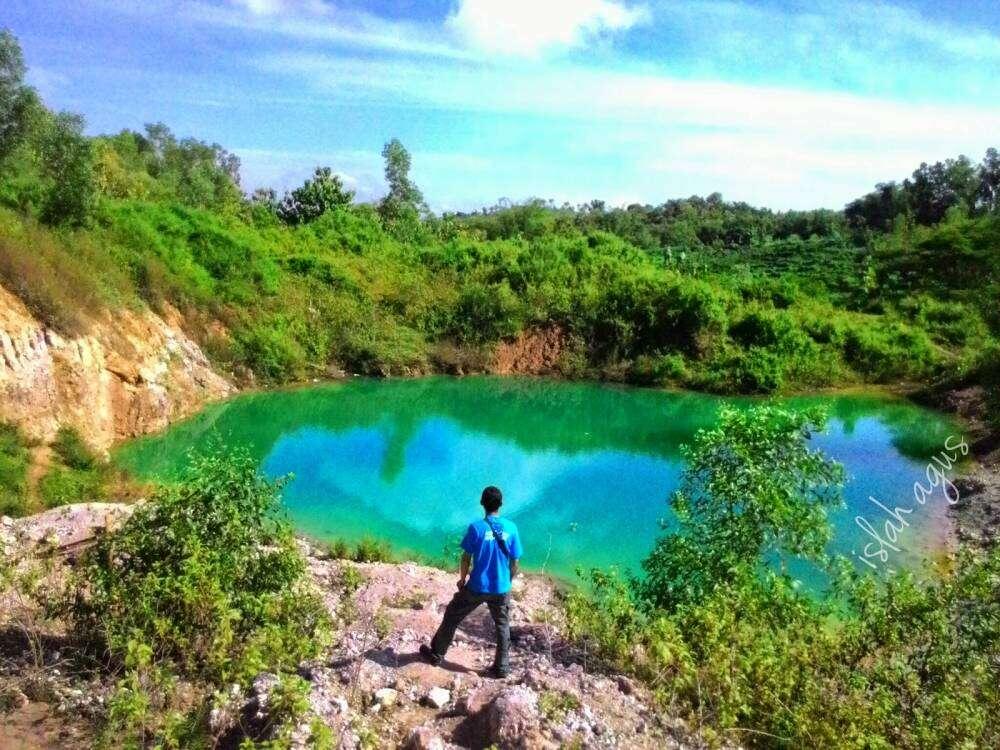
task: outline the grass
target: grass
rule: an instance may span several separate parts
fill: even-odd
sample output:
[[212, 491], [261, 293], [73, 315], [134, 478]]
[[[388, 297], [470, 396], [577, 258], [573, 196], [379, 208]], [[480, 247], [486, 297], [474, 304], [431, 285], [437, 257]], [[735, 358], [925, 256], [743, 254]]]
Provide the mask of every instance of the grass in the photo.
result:
[[114, 478], [110, 466], [97, 457], [74, 428], [63, 426], [58, 431], [52, 443], [53, 463], [39, 482], [38, 493], [45, 508], [52, 508], [74, 503], [103, 501], [107, 498]]
[[24, 514], [27, 509], [27, 475], [30, 462], [30, 454], [26, 439], [19, 428], [9, 423], [0, 422], [0, 514], [16, 517]]
[[83, 232], [60, 235], [6, 209], [0, 209], [0, 283], [20, 298], [36, 318], [49, 327], [67, 336], [79, 335], [87, 330], [92, 319], [106, 309], [113, 309], [129, 303], [132, 296], [129, 281], [112, 256], [96, 242], [93, 235]]
[[330, 558], [348, 560], [361, 563], [384, 562], [390, 562], [394, 560], [394, 555], [388, 542], [371, 536], [366, 536], [353, 545], [343, 539], [336, 539], [318, 544]]

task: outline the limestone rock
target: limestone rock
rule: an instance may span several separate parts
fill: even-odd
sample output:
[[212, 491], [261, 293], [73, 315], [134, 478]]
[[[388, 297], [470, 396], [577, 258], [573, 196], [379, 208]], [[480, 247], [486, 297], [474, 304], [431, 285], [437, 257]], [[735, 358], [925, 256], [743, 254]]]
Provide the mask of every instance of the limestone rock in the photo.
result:
[[412, 728], [403, 746], [405, 750], [444, 750], [445, 746], [444, 741], [430, 727], [424, 726], [421, 726]]
[[451, 695], [449, 690], [439, 687], [434, 687], [430, 689], [425, 697], [425, 702], [430, 706], [436, 709], [444, 708], [451, 701]]

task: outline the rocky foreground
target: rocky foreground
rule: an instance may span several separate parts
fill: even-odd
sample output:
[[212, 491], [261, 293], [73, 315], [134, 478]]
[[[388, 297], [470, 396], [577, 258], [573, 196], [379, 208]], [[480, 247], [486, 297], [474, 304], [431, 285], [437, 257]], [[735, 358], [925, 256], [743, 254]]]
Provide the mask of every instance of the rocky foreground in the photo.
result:
[[[419, 660], [417, 647], [431, 636], [455, 588], [455, 574], [411, 563], [358, 563], [328, 558], [308, 542], [301, 542], [310, 573], [330, 612], [340, 624], [335, 642], [323, 659], [301, 665], [300, 674], [309, 681], [309, 710], [299, 726], [297, 745], [308, 748], [314, 718], [331, 728], [339, 748], [562, 748], [698, 748], [702, 744], [680, 719], [669, 720], [655, 707], [649, 691], [623, 675], [606, 672], [562, 636], [559, 594], [550, 580], [532, 575], [521, 580], [512, 597], [512, 674], [504, 681], [482, 676], [493, 657], [493, 624], [485, 607], [466, 620], [442, 667], [433, 667]], [[29, 672], [44, 685], [17, 697], [0, 733], [0, 748], [88, 748], [90, 718], [99, 715], [111, 686], [96, 679], [84, 684], [62, 673], [56, 638], [42, 652], [7, 648], [0, 652], [0, 677]], [[98, 528], [113, 527], [128, 511], [127, 506], [92, 504], [67, 507], [17, 521], [5, 518], [0, 529], [0, 543], [23, 557], [40, 544], [77, 553]], [[259, 674], [248, 694], [235, 688], [227, 704], [213, 712], [211, 720], [222, 747], [239, 745], [235, 727], [266, 726], [275, 675]], [[12, 612], [16, 603], [7, 601], [2, 606]]]

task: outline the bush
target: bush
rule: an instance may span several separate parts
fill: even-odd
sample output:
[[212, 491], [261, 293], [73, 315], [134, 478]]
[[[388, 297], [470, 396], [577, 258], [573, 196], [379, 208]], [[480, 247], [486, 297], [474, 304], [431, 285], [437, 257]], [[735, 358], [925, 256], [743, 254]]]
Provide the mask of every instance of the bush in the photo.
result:
[[52, 444], [53, 451], [65, 466], [69, 468], [83, 471], [95, 469], [100, 462], [75, 429], [67, 426], [60, 427]]
[[237, 358], [265, 381], [281, 381], [292, 380], [302, 375], [304, 369], [306, 357], [298, 342], [289, 334], [283, 321], [273, 320], [253, 324], [247, 328], [238, 330], [234, 336], [234, 347]]
[[83, 470], [54, 466], [39, 481], [39, 491], [44, 507], [52, 508], [75, 503], [103, 501], [107, 497], [103, 472], [97, 469]]
[[755, 577], [761, 561], [796, 556], [820, 560], [832, 535], [826, 514], [842, 502], [840, 491], [845, 475], [841, 466], [806, 446], [805, 437], [825, 426], [825, 416], [819, 411], [794, 412], [763, 404], [744, 411], [723, 407], [716, 428], [698, 431], [693, 443], [682, 450], [687, 463], [682, 484], [669, 503], [678, 517], [678, 529], [659, 538], [643, 565], [645, 576], [639, 591], [644, 600], [669, 610], [705, 598], [720, 581]]
[[74, 503], [102, 501], [107, 498], [110, 473], [108, 465], [94, 454], [74, 428], [65, 426], [59, 428], [52, 445], [54, 463], [39, 483], [39, 493], [46, 509]]
[[24, 437], [19, 428], [11, 423], [0, 422], [0, 515], [19, 516], [25, 513], [27, 505], [27, 471], [30, 461], [30, 454]]
[[140, 505], [120, 530], [101, 539], [85, 560], [77, 597], [69, 612], [77, 634], [101, 651], [124, 663], [130, 650], [148, 644], [158, 661], [183, 675], [213, 681], [246, 681], [263, 670], [293, 670], [301, 660], [317, 655], [328, 623], [321, 601], [304, 584], [304, 562], [296, 550], [290, 528], [279, 512], [279, 485], [264, 480], [247, 454], [229, 459], [216, 455], [194, 458], [181, 483], [160, 492], [155, 501]]
[[889, 324], [883, 321], [877, 325], [873, 324], [849, 328], [845, 333], [844, 344], [844, 358], [855, 370], [874, 382], [885, 382], [901, 378], [923, 378], [934, 372], [940, 364], [940, 356], [925, 332], [899, 324]]
[[353, 553], [352, 558], [355, 562], [388, 562], [392, 560], [392, 553], [388, 544], [383, 540], [376, 539], [372, 537], [365, 537], [358, 542]]
[[932, 572], [924, 581], [908, 573], [894, 574], [884, 582], [855, 571], [844, 561], [825, 567], [833, 584], [828, 592], [807, 593], [789, 576], [766, 569], [794, 552], [817, 559], [828, 531], [826, 489], [839, 472], [820, 455], [804, 450], [808, 418], [751, 409], [745, 416], [725, 412], [719, 428], [701, 433], [689, 450], [683, 489], [673, 503], [681, 510], [679, 529], [662, 537], [645, 563], [646, 578], [626, 581], [613, 572], [592, 571], [588, 586], [569, 593], [566, 612], [571, 635], [587, 643], [588, 652], [646, 680], [667, 710], [685, 712], [710, 742], [734, 742], [756, 747], [919, 748], [931, 747], [996, 747], [1000, 741], [1000, 619], [1000, 547], [986, 554], [961, 551], [953, 571], [942, 576]]

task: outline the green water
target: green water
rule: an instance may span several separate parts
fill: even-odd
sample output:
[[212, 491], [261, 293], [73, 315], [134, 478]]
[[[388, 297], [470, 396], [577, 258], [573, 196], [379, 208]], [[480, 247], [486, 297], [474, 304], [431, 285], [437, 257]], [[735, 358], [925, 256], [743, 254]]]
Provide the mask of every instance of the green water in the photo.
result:
[[[525, 567], [571, 576], [576, 567], [618, 565], [635, 569], [658, 533], [660, 520], [671, 522], [666, 501], [684, 468], [678, 447], [714, 421], [721, 399], [712, 396], [538, 380], [485, 378], [374, 381], [361, 379], [306, 388], [245, 395], [214, 406], [158, 435], [132, 442], [117, 451], [116, 461], [143, 477], [168, 479], [177, 475], [191, 449], [246, 446], [269, 476], [295, 475], [283, 494], [288, 511], [298, 530], [315, 537], [356, 540], [368, 535], [388, 539], [395, 548], [437, 560], [477, 514], [480, 488], [491, 483], [501, 487], [505, 496], [504, 512], [517, 521], [526, 545]], [[900, 400], [870, 396], [844, 395], [791, 399], [790, 405], [826, 404], [832, 417], [828, 433], [813, 438], [815, 444], [846, 465], [850, 480], [845, 492], [849, 506], [835, 515], [835, 550], [848, 554], [871, 541], [854, 522], [859, 514], [879, 524], [886, 518], [868, 499], [872, 495], [888, 507], [913, 505], [912, 486], [957, 427], [944, 417]], [[891, 562], [906, 566], [940, 552], [950, 532], [944, 497], [938, 494], [911, 513]]]

